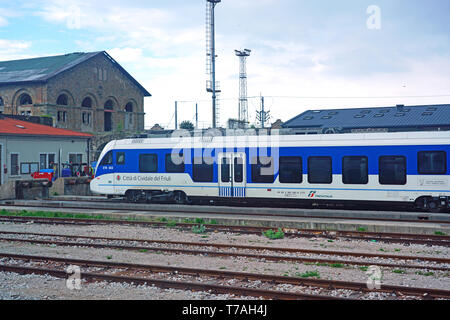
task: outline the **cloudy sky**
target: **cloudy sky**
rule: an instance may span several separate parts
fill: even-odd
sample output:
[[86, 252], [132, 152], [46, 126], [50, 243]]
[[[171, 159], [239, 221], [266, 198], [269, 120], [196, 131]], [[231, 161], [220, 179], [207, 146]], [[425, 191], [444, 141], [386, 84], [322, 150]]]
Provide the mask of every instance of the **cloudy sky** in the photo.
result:
[[[265, 96], [265, 107], [270, 109], [273, 123], [276, 119], [287, 120], [308, 109], [449, 103], [450, 97], [450, 1], [446, 0], [245, 0], [223, 0], [216, 8], [217, 80], [221, 82], [220, 121], [223, 125], [228, 118], [236, 118], [238, 111], [239, 81], [239, 61], [233, 50], [248, 48], [253, 51], [247, 61], [250, 122], [255, 122], [255, 113], [260, 104], [259, 94]], [[146, 128], [158, 123], [167, 128], [174, 128], [174, 101], [186, 101], [179, 104], [179, 120], [194, 120], [195, 102], [198, 102], [200, 127], [209, 127], [211, 123], [211, 95], [206, 93], [205, 54], [205, 0], [95, 0], [58, 0], [12, 1], [0, 0], [0, 61], [13, 59], [69, 53], [105, 50], [135, 77], [153, 96], [145, 99]]]

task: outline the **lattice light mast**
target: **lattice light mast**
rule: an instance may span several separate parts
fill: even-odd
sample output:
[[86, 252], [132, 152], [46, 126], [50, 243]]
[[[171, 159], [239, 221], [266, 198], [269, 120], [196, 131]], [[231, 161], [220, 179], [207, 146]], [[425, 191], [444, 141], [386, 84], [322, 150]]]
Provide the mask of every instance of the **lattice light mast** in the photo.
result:
[[216, 5], [222, 1], [220, 0], [207, 0], [206, 3], [206, 72], [210, 78], [207, 82], [206, 88], [208, 92], [212, 92], [212, 127], [216, 128], [220, 111], [218, 101], [219, 101], [218, 96], [220, 92], [219, 84], [216, 80], [216, 75], [215, 64], [216, 60], [215, 45], [215, 23], [214, 10]]
[[238, 56], [240, 60], [239, 84], [239, 112], [238, 119], [240, 123], [244, 125], [248, 123], [248, 109], [247, 86], [247, 80], [246, 63], [246, 59], [250, 56], [251, 50], [245, 49], [241, 51], [239, 50], [235, 50], [236, 56]]

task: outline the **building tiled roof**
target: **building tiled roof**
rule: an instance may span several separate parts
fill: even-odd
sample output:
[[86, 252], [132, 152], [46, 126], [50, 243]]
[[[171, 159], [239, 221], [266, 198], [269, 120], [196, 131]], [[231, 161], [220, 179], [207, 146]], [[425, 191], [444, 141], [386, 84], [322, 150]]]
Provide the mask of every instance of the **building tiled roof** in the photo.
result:
[[284, 128], [337, 128], [348, 129], [369, 128], [394, 128], [409, 127], [448, 126], [450, 123], [450, 105], [430, 105], [408, 106], [398, 105], [400, 106], [371, 108], [339, 109], [313, 110], [307, 111], [282, 124]]
[[6, 117], [0, 119], [0, 135], [17, 135], [40, 136], [49, 136], [76, 137], [89, 138], [93, 136], [91, 134], [83, 133], [70, 130], [62, 129], [34, 123], [30, 122], [22, 121]]
[[45, 82], [57, 75], [65, 71], [69, 70], [83, 62], [88, 60], [98, 55], [103, 54], [108, 59], [132, 81], [143, 92], [145, 96], [151, 96], [151, 94], [140, 84], [122, 67], [111, 57], [104, 51], [86, 53], [80, 52], [56, 56], [34, 58], [0, 62], [0, 85], [5, 84], [36, 82]]

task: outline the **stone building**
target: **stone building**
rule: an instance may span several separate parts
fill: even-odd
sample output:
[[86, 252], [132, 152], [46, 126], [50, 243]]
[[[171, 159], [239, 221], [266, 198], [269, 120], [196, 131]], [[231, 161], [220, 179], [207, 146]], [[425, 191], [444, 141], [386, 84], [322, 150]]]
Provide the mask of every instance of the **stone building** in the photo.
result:
[[[88, 53], [74, 53], [57, 56], [0, 62], [0, 113], [15, 115], [25, 115], [47, 117], [53, 118], [53, 123], [55, 127], [93, 134], [105, 141], [105, 135], [136, 134], [144, 131], [144, 98], [152, 95], [141, 85], [105, 51]], [[93, 142], [95, 146], [95, 137]]]

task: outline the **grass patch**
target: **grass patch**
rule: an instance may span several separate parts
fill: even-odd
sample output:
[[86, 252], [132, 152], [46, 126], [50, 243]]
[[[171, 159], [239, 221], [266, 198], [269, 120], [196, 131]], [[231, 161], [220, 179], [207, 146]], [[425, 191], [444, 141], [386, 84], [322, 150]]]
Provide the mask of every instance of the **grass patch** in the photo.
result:
[[107, 259], [110, 260], [112, 259], [112, 255], [110, 255], [106, 256]]
[[204, 219], [200, 218], [196, 218], [195, 221], [196, 224], [201, 224], [201, 225], [205, 224], [205, 223]]
[[401, 274], [405, 274], [407, 272], [405, 270], [399, 269], [395, 269], [394, 268], [393, 273]]
[[365, 232], [366, 230], [366, 228], [360, 227], [359, 228], [358, 226], [357, 231], [361, 232]]
[[437, 231], [433, 234], [440, 236], [445, 236], [446, 234], [446, 233], [439, 231]]
[[140, 249], [139, 252], [144, 253], [148, 252], [148, 250], [146, 249]]
[[305, 273], [296, 273], [296, 276], [299, 277], [304, 278], [315, 277], [320, 278], [320, 275], [318, 271], [308, 271]]
[[206, 227], [202, 224], [198, 226], [197, 225], [192, 227], [191, 231], [196, 234], [201, 234], [206, 232]]
[[434, 276], [434, 272], [425, 272], [417, 271], [416, 273], [417, 275], [428, 276]]
[[331, 267], [336, 268], [342, 268], [345, 266], [343, 264], [339, 263], [335, 263], [331, 264]]
[[210, 220], [209, 224], [213, 225], [217, 225], [218, 224], [217, 220], [213, 219], [211, 220]]
[[166, 225], [166, 227], [171, 228], [175, 227], [177, 224], [177, 222], [172, 220], [173, 221], [168, 221]]
[[[28, 212], [27, 210], [23, 210], [19, 212], [13, 212], [3, 209], [0, 211], [0, 215], [7, 216], [31, 217], [54, 218], [68, 218], [81, 219], [104, 220], [114, 220], [114, 218], [106, 216], [100, 215], [76, 214], [70, 213], [54, 212], [42, 211]], [[120, 219], [115, 219], [118, 220]]]
[[362, 271], [366, 272], [368, 270], [368, 266], [361, 266], [358, 268]]
[[262, 232], [263, 236], [264, 236], [270, 239], [283, 239], [284, 237], [284, 233], [281, 228], [278, 228], [278, 231], [275, 232], [274, 230], [268, 230], [264, 232]]

